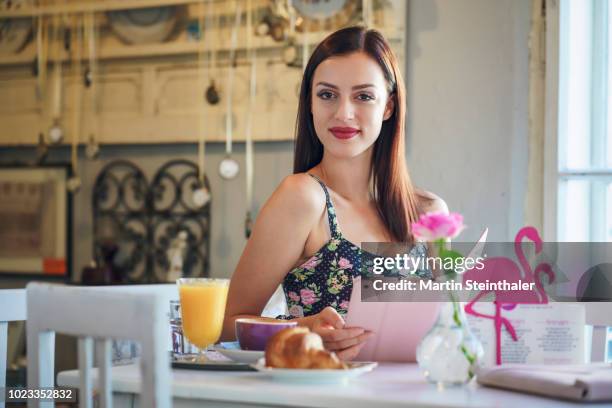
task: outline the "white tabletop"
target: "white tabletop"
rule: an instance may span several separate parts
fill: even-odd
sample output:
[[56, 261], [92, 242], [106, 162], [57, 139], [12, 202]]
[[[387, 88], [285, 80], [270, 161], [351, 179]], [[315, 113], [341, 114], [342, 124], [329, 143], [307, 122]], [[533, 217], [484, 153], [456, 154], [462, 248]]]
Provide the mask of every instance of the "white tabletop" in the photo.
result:
[[[185, 401], [191, 401], [193, 406], [201, 406], [203, 401], [216, 401], [220, 403], [323, 407], [394, 407], [398, 406], [441, 407], [509, 407], [513, 408], [534, 407], [558, 407], [583, 405], [507, 391], [483, 387], [473, 383], [468, 386], [451, 388], [440, 390], [425, 381], [415, 364], [382, 364], [372, 371], [361, 376], [344, 385], [298, 384], [277, 382], [263, 374], [255, 372], [229, 372], [182, 370], [173, 369], [172, 394], [175, 400], [182, 400], [181, 406], [185, 405]], [[114, 393], [125, 394], [138, 394], [140, 378], [138, 367], [133, 364], [114, 367], [112, 371], [112, 385]], [[79, 386], [78, 370], [59, 372], [57, 385], [76, 388]], [[589, 404], [588, 407], [601, 406], [612, 407], [612, 404]]]

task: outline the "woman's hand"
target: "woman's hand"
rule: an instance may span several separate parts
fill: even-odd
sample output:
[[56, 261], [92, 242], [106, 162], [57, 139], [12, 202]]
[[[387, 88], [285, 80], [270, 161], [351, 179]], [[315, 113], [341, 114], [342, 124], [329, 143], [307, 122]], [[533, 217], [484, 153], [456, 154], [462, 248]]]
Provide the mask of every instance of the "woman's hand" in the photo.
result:
[[351, 360], [356, 357], [368, 338], [374, 333], [359, 327], [345, 327], [344, 319], [340, 316], [334, 308], [328, 306], [317, 314], [300, 319], [300, 325], [307, 326], [312, 331], [317, 333], [322, 337], [325, 348], [336, 353], [339, 358], [343, 360]]

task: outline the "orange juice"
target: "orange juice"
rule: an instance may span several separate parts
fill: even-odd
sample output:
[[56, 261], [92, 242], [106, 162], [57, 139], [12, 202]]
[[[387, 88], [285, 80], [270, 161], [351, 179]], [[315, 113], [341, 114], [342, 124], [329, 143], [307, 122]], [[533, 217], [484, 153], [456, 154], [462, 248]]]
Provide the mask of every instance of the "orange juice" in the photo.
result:
[[203, 349], [217, 341], [221, 333], [228, 290], [228, 280], [212, 279], [183, 279], [179, 281], [179, 290], [183, 331], [189, 341], [201, 349]]

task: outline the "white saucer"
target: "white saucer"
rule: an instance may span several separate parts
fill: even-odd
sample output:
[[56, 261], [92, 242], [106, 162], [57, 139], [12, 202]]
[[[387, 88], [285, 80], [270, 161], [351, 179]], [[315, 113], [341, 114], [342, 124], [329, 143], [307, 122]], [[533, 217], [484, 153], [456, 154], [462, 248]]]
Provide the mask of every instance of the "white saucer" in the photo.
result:
[[238, 348], [230, 347], [224, 347], [223, 343], [214, 346], [214, 350], [228, 358], [236, 362], [251, 364], [256, 363], [260, 359], [264, 357], [264, 351], [256, 351], [242, 350]]
[[377, 366], [377, 362], [347, 362], [348, 369], [301, 369], [271, 368], [265, 366], [265, 359], [262, 358], [257, 361], [257, 364], [251, 364], [251, 366], [260, 372], [268, 375], [276, 380], [290, 382], [317, 383], [342, 383], [347, 382], [351, 379], [371, 371]]

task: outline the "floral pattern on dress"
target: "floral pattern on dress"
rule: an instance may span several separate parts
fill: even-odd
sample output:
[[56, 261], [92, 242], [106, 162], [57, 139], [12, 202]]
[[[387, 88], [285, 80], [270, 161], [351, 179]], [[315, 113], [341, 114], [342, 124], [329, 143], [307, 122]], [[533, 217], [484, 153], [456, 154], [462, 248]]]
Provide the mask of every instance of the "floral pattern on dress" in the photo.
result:
[[[289, 315], [282, 315], [277, 317], [283, 319], [289, 319], [307, 316], [318, 313], [326, 307], [331, 306], [341, 315], [345, 315], [348, 311], [354, 278], [358, 276], [367, 276], [371, 274], [374, 255], [362, 250], [357, 246], [342, 237], [338, 226], [336, 214], [326, 187], [323, 182], [311, 174], [319, 183], [325, 192], [328, 218], [332, 238], [324, 244], [320, 250], [303, 263], [289, 272], [283, 280], [283, 287], [288, 308]], [[432, 273], [428, 271], [423, 271], [418, 275], [425, 276]]]
[[310, 276], [315, 273], [317, 267], [321, 262], [321, 258], [322, 254], [317, 253], [310, 258], [301, 265], [292, 271], [296, 279], [303, 282]]

